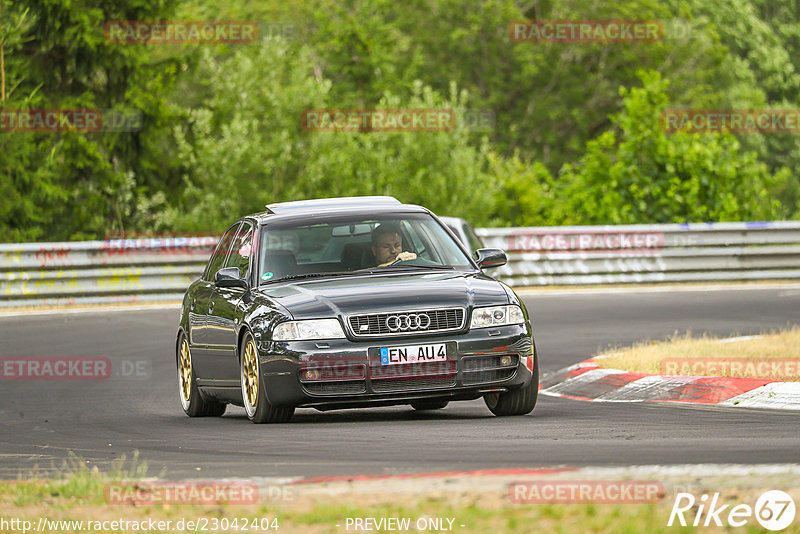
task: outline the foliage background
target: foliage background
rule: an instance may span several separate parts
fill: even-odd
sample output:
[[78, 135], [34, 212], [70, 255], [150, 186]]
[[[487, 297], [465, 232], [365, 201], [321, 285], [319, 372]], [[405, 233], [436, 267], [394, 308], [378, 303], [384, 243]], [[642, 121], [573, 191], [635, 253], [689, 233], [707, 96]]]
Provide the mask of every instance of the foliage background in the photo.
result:
[[[214, 2], [210, 0], [0, 0], [7, 94], [2, 109], [53, 108], [136, 108], [144, 113], [143, 129], [135, 133], [78, 134], [0, 132], [0, 240], [8, 242], [88, 239], [129, 232], [219, 232], [242, 213], [259, 211], [269, 202], [329, 196], [385, 194], [428, 206], [439, 214], [465, 217], [478, 226], [690, 222], [800, 218], [800, 136], [789, 134], [664, 134], [657, 121], [663, 108], [743, 109], [800, 108], [800, 4], [794, 0], [633, 0], [618, 6], [596, 0], [540, 1], [488, 0], [291, 0]], [[494, 130], [426, 133], [315, 133], [301, 130], [299, 116], [305, 108], [430, 107], [491, 110], [497, 118]], [[261, 39], [250, 45], [124, 45], [105, 42], [101, 28], [109, 20], [259, 20]], [[662, 19], [669, 34], [657, 43], [534, 44], [509, 42], [508, 22], [519, 19], [616, 19]]]

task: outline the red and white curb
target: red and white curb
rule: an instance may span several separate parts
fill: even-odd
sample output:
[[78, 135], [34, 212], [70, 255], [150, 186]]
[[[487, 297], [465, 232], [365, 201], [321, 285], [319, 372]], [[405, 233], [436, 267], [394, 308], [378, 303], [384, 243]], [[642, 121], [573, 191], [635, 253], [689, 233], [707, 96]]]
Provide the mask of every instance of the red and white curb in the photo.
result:
[[557, 467], [553, 468], [501, 468], [464, 471], [466, 470], [450, 471], [428, 472], [376, 475], [352, 475], [318, 476], [293, 480], [289, 484], [315, 484], [345, 482], [349, 483], [356, 482], [387, 480], [422, 479], [422, 478], [439, 479], [462, 477], [473, 477], [544, 476], [558, 474], [577, 470], [579, 468], [569, 467]]
[[741, 488], [771, 486], [782, 488], [797, 488], [800, 477], [800, 464], [678, 464], [668, 465], [561, 467], [545, 468], [541, 467], [387, 474], [298, 477], [255, 477], [229, 480], [242, 480], [254, 483], [259, 487], [262, 500], [296, 501], [309, 496], [344, 497], [355, 495], [365, 496], [385, 493], [418, 495], [431, 493], [441, 495], [472, 491], [487, 493], [494, 491], [507, 494], [510, 484], [521, 481], [607, 481], [654, 480], [662, 483], [665, 489], [680, 489], [684, 491], [706, 487], [720, 489], [724, 487]]
[[600, 367], [593, 358], [547, 375], [542, 381], [540, 393], [551, 396], [602, 402], [665, 402], [696, 403], [728, 406], [800, 410], [800, 382], [778, 382], [765, 379], [750, 378], [662, 375], [650, 375]]

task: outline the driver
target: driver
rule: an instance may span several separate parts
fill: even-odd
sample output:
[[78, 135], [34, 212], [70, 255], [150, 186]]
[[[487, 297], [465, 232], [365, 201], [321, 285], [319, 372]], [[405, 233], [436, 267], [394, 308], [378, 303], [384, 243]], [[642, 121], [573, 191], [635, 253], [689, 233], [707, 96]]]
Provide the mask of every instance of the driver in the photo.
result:
[[397, 261], [407, 261], [416, 259], [417, 255], [411, 252], [403, 251], [403, 241], [399, 226], [395, 223], [382, 223], [373, 230], [372, 235], [372, 244], [371, 249], [378, 267], [390, 265]]

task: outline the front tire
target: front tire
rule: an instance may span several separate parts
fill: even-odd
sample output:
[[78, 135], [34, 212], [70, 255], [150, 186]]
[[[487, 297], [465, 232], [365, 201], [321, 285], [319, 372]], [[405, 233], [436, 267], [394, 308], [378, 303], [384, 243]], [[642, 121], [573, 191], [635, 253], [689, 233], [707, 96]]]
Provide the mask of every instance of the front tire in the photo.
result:
[[240, 357], [241, 383], [243, 402], [248, 418], [254, 423], [258, 424], [265, 423], [284, 423], [290, 420], [294, 412], [294, 407], [275, 407], [270, 404], [267, 398], [264, 382], [262, 378], [257, 350], [253, 339], [248, 331], [243, 340]]
[[206, 400], [202, 398], [196, 383], [196, 377], [193, 370], [191, 354], [185, 333], [181, 333], [179, 339], [177, 361], [179, 396], [182, 408], [188, 417], [211, 417], [223, 415], [226, 409], [226, 404]]
[[533, 375], [529, 384], [521, 388], [511, 391], [503, 393], [492, 393], [484, 395], [484, 401], [491, 412], [496, 416], [510, 416], [525, 415], [531, 412], [534, 408], [536, 404], [538, 396], [539, 380], [539, 368], [538, 355], [534, 344], [534, 364]]

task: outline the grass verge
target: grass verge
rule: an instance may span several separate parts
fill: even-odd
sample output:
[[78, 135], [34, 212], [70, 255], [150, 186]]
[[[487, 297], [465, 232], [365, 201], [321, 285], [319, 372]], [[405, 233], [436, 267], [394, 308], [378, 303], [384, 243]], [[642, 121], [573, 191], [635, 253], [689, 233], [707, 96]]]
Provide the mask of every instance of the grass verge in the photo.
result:
[[610, 351], [610, 355], [598, 358], [597, 363], [603, 367], [623, 370], [636, 373], [682, 375], [691, 376], [697, 375], [758, 378], [788, 381], [800, 381], [800, 327], [796, 327], [760, 335], [729, 339], [723, 339], [706, 336], [696, 337], [690, 334], [674, 337], [666, 341], [641, 343], [629, 348]]
[[[42, 532], [273, 532], [332, 533], [355, 532], [386, 532], [388, 528], [355, 528], [354, 519], [379, 521], [383, 518], [408, 519], [408, 532], [511, 533], [545, 532], [562, 533], [656, 533], [695, 532], [693, 527], [666, 526], [678, 492], [689, 492], [698, 497], [719, 492], [719, 503], [754, 505], [766, 490], [782, 489], [800, 504], [800, 484], [795, 474], [724, 476], [720, 473], [704, 480], [693, 474], [678, 476], [656, 472], [646, 476], [663, 481], [664, 497], [660, 502], [644, 504], [515, 504], [509, 497], [508, 485], [513, 479], [455, 478], [451, 480], [413, 479], [401, 484], [393, 480], [350, 483], [283, 485], [281, 492], [262, 493], [257, 503], [245, 505], [216, 504], [202, 505], [117, 505], [107, 502], [103, 488], [110, 482], [133, 479], [145, 472], [143, 468], [121, 469], [105, 474], [79, 466], [65, 475], [49, 480], [32, 479], [0, 482], [0, 529], [4, 532], [22, 532], [25, 525], [33, 533], [43, 523], [46, 528]], [[800, 534], [800, 517], [782, 532]], [[762, 531], [754, 518], [750, 518], [746, 532]], [[700, 509], [696, 506], [685, 515], [690, 526]], [[731, 528], [714, 528], [702, 527], [703, 532], [729, 532]], [[575, 480], [586, 480], [586, 473], [574, 474]]]

